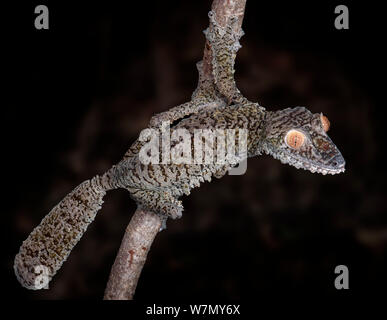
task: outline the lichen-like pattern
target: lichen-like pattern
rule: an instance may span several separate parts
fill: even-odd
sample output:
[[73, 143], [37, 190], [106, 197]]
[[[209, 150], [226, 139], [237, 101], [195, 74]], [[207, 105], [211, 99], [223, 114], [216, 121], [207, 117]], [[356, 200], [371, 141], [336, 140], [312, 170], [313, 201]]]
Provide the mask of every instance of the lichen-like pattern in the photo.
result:
[[224, 28], [216, 21], [215, 12], [209, 11], [210, 27], [204, 31], [205, 35], [211, 46], [213, 71], [214, 80], [218, 90], [226, 99], [230, 103], [232, 102], [240, 104], [249, 102], [241, 93], [237, 87], [234, 78], [235, 69], [234, 68], [235, 60], [237, 51], [241, 48], [239, 41], [244, 34], [241, 28], [239, 33], [234, 33], [235, 26], [238, 22], [237, 17], [231, 17], [228, 25]]
[[[218, 108], [214, 110], [205, 110], [179, 122], [173, 129], [185, 128], [193, 137], [195, 129], [248, 129], [247, 156], [251, 157], [264, 153], [269, 154], [285, 163], [314, 172], [333, 174], [343, 172], [345, 163], [339, 151], [327, 135], [323, 127], [320, 114], [313, 114], [304, 107], [289, 108], [275, 112], [269, 112], [257, 104], [247, 103]], [[145, 208], [172, 218], [177, 218], [181, 216], [183, 208], [178, 198], [184, 194], [188, 195], [191, 189], [198, 186], [205, 181], [211, 181], [212, 177], [222, 177], [232, 167], [232, 163], [222, 164], [203, 164], [199, 165], [191, 164], [151, 164], [145, 165], [139, 161], [138, 153], [133, 157], [124, 159], [107, 173], [114, 182], [115, 187], [126, 188], [137, 203]], [[298, 130], [304, 137], [305, 143], [299, 148], [292, 148], [286, 144], [286, 134], [291, 130]], [[216, 149], [216, 142], [210, 147]]]
[[[335, 174], [344, 172], [345, 162], [343, 157], [338, 149], [326, 133], [326, 117], [319, 114], [313, 114], [304, 107], [297, 107], [295, 108], [288, 108], [274, 112], [267, 112], [265, 128], [262, 138], [262, 151], [270, 155], [284, 163], [303, 169], [324, 174]], [[288, 145], [285, 140], [287, 133], [292, 130], [296, 130], [303, 135], [303, 144], [297, 148], [293, 148]]]
[[[90, 223], [94, 220], [96, 214], [102, 205], [106, 187], [101, 184], [100, 176], [97, 176], [92, 179], [85, 181], [77, 187], [70, 193], [44, 217], [39, 226], [35, 228], [24, 242], [15, 258], [14, 268], [16, 276], [21, 284], [28, 289], [41, 289], [40, 285], [42, 281], [48, 283], [52, 277], [66, 260], [72, 249], [80, 239]], [[42, 272], [46, 270], [48, 272], [44, 275], [48, 279], [41, 279]]]
[[[203, 77], [202, 62], [198, 62], [199, 80], [198, 87], [192, 96], [192, 100], [153, 117], [150, 122], [149, 129], [163, 128], [163, 122], [168, 121], [172, 125], [171, 130], [185, 129], [189, 134], [190, 149], [194, 154], [195, 130], [234, 130], [236, 141], [247, 130], [247, 139], [246, 154], [238, 153], [237, 158], [220, 163], [216, 161], [208, 163], [154, 163], [144, 164], [140, 159], [140, 154], [148, 140], [139, 139], [131, 146], [121, 161], [101, 176], [97, 176], [81, 184], [69, 194], [48, 214], [23, 243], [15, 259], [14, 267], [17, 278], [24, 287], [31, 289], [42, 289], [42, 276], [47, 277], [45, 284], [51, 279], [66, 259], [101, 207], [105, 193], [109, 190], [117, 188], [126, 188], [139, 207], [157, 213], [163, 218], [181, 218], [183, 207], [180, 196], [190, 194], [191, 189], [206, 181], [210, 182], [213, 177], [219, 178], [225, 175], [229, 169], [245, 158], [267, 153], [284, 163], [323, 174], [336, 174], [344, 171], [345, 161], [337, 148], [328, 136], [329, 122], [326, 116], [319, 114], [313, 114], [304, 107], [289, 108], [273, 112], [247, 100], [239, 91], [234, 80], [234, 63], [241, 33], [236, 34], [233, 29], [237, 18], [231, 18], [229, 23], [224, 29], [217, 23], [213, 12], [209, 12], [210, 28], [204, 31], [211, 47], [213, 79]], [[205, 139], [204, 145], [214, 150], [221, 141], [217, 139], [210, 141]], [[176, 146], [180, 142], [171, 140], [170, 148]]]
[[[178, 198], [184, 194], [188, 195], [191, 189], [198, 186], [205, 181], [211, 181], [212, 176], [221, 177], [236, 163], [217, 164], [216, 162], [209, 164], [151, 164], [145, 165], [140, 161], [138, 153], [133, 157], [125, 158], [117, 165], [107, 172], [116, 187], [126, 188], [139, 205], [158, 213], [174, 218], [181, 217], [183, 207]], [[249, 154], [259, 154], [259, 149], [252, 150], [253, 147], [258, 148], [262, 121], [264, 114], [264, 109], [257, 104], [250, 103], [230, 106], [226, 108], [221, 106], [216, 109], [205, 110], [179, 122], [172, 130], [185, 128], [192, 138], [191, 145], [193, 149], [195, 129], [205, 129], [214, 130], [218, 129], [236, 129], [236, 135], [239, 129], [248, 129], [248, 142]], [[210, 149], [217, 149], [217, 139]], [[210, 143], [206, 139], [205, 143]]]

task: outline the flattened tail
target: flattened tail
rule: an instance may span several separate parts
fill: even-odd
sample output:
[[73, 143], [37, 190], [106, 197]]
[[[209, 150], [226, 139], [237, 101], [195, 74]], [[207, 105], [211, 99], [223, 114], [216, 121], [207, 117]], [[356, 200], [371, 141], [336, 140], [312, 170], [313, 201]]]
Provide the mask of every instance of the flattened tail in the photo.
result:
[[17, 278], [23, 287], [34, 290], [48, 288], [48, 283], [66, 260], [73, 248], [81, 238], [88, 226], [93, 220], [103, 204], [103, 198], [107, 190], [111, 189], [105, 182], [106, 175], [102, 176], [96, 176], [90, 180], [86, 180], [78, 186], [71, 192], [50, 211], [22, 244], [14, 262], [14, 270]]

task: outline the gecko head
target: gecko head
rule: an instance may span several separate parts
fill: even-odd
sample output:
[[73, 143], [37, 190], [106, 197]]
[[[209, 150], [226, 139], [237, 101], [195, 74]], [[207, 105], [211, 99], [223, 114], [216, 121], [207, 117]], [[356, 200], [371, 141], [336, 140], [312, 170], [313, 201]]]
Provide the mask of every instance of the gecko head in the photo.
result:
[[312, 113], [304, 107], [295, 107], [273, 112], [268, 112], [263, 133], [263, 151], [282, 162], [303, 169], [324, 174], [337, 174], [345, 171], [345, 160], [338, 149], [326, 133], [329, 129], [330, 125], [328, 118], [321, 113], [316, 115]]

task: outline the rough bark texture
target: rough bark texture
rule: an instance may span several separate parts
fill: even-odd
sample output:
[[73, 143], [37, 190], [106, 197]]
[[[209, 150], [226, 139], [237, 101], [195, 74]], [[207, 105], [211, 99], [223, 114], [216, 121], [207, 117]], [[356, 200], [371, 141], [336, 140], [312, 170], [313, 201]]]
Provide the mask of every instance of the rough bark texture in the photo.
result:
[[111, 270], [104, 297], [105, 300], [130, 300], [133, 298], [139, 277], [146, 260], [150, 247], [155, 237], [161, 228], [162, 222], [159, 216], [154, 213], [137, 209], [126, 229], [121, 245]]

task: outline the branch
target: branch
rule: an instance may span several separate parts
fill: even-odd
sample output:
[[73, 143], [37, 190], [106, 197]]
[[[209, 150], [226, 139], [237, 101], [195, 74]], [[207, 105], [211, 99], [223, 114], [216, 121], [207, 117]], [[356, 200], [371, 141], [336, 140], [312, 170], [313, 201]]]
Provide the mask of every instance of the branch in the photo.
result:
[[[243, 22], [246, 0], [214, 0], [212, 4], [212, 11], [214, 11], [216, 15], [217, 21], [222, 27], [226, 26], [228, 21], [231, 17], [238, 16], [238, 24], [236, 24], [235, 33], [239, 33]], [[204, 48], [202, 72], [203, 80], [208, 80], [213, 82], [212, 69], [212, 59], [211, 46], [208, 40], [207, 40]], [[210, 23], [210, 29], [212, 30], [213, 27]]]
[[161, 228], [162, 222], [161, 218], [156, 214], [152, 212], [137, 209], [132, 218], [126, 230], [120, 247], [111, 271], [105, 292], [104, 300], [132, 300], [134, 295], [138, 280], [147, 257], [147, 255], [155, 237]]
[[[129, 300], [133, 299], [138, 280], [146, 260], [147, 255], [153, 241], [162, 226], [162, 221], [160, 217], [154, 213], [137, 209], [126, 230], [119, 250], [111, 270], [104, 297], [105, 300]], [[215, 13], [219, 24], [224, 27], [230, 18], [237, 16], [238, 20], [234, 32], [239, 33], [243, 20], [246, 0], [213, 0], [212, 9]], [[198, 90], [207, 85], [215, 85], [212, 73], [212, 57], [210, 44], [207, 40], [204, 51], [202, 64], [199, 64], [201, 80], [198, 86]], [[210, 23], [210, 30], [213, 26]]]

